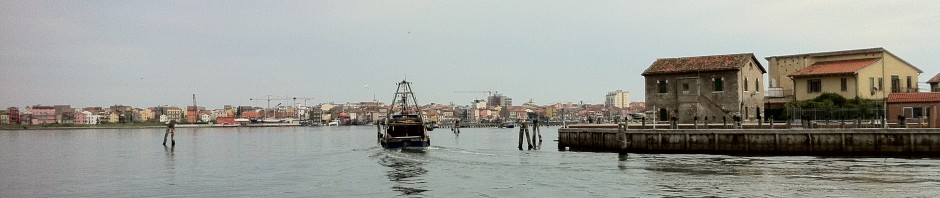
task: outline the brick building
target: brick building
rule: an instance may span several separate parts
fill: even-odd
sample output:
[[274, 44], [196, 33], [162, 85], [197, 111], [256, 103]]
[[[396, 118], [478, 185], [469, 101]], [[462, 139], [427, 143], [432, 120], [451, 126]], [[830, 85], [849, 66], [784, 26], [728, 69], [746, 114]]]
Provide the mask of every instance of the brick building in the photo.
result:
[[752, 53], [720, 55], [674, 58], [659, 58], [642, 74], [646, 80], [646, 100], [645, 105], [648, 110], [657, 112], [653, 119], [666, 122], [670, 117], [676, 117], [680, 123], [690, 123], [696, 118], [703, 121], [706, 117], [713, 122], [720, 120], [724, 117], [730, 120], [733, 115], [741, 116], [745, 120], [754, 120], [762, 114], [763, 101], [762, 86], [763, 75], [767, 72]]
[[898, 116], [901, 115], [906, 118], [908, 123], [926, 123], [928, 128], [936, 128], [940, 127], [940, 116], [938, 116], [940, 105], [940, 92], [926, 92], [922, 93], [894, 93], [890, 94], [887, 101], [888, 109], [888, 116], [889, 122], [898, 122]]

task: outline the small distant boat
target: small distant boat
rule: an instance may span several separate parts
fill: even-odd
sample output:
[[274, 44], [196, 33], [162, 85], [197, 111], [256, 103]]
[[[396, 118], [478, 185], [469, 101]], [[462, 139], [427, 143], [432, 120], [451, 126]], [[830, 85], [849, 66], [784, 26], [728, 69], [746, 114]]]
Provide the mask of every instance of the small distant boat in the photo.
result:
[[422, 118], [423, 117], [410, 86], [410, 82], [404, 80], [399, 82], [397, 90], [391, 106], [392, 108], [388, 113], [387, 118], [384, 125], [379, 125], [378, 141], [381, 146], [387, 149], [412, 149], [423, 150], [430, 146], [430, 139], [427, 132], [428, 130]]
[[330, 122], [326, 125], [329, 126], [338, 126], [339, 124], [339, 122], [337, 121], [334, 121]]
[[499, 126], [502, 128], [514, 128], [515, 126], [515, 124], [513, 123], [506, 122], [508, 123], [503, 123]]

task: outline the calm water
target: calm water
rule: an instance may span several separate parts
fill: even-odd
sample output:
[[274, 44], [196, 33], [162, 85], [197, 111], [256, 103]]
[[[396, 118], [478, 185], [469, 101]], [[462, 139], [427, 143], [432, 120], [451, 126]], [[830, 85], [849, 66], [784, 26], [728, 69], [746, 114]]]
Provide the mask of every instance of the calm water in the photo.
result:
[[0, 131], [0, 197], [149, 197], [178, 196], [191, 197], [266, 196], [289, 197], [646, 197], [673, 196], [771, 197], [826, 196], [865, 197], [940, 197], [940, 160], [932, 159], [776, 157], [746, 157], [711, 155], [620, 155], [608, 153], [560, 152], [555, 148], [556, 128], [544, 128], [542, 150], [520, 151], [516, 148], [518, 129], [466, 129], [458, 136], [443, 128], [432, 132], [432, 148], [425, 152], [406, 152], [388, 151], [377, 147], [375, 127], [297, 127], [293, 128], [225, 128], [177, 129], [177, 147], [166, 150], [161, 144], [163, 129], [63, 130], [35, 131]]

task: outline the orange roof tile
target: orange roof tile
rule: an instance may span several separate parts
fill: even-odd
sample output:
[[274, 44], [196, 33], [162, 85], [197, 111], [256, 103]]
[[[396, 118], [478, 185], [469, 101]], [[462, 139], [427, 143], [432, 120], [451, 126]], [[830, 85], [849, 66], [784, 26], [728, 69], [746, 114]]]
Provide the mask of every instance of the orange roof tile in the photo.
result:
[[662, 58], [658, 59], [642, 73], [642, 75], [671, 74], [695, 72], [721, 71], [734, 70], [738, 70], [745, 65], [748, 60], [752, 60], [762, 72], [766, 73], [765, 69], [761, 66], [752, 53], [744, 53], [742, 54], [714, 55], [708, 56], [670, 58]]
[[854, 73], [859, 70], [871, 65], [879, 60], [878, 58], [872, 58], [870, 59], [862, 59], [852, 60], [838, 61], [822, 62], [816, 63], [808, 67], [798, 70], [789, 76], [807, 76], [820, 75], [843, 74], [849, 74]]
[[904, 103], [927, 102], [940, 102], [940, 92], [922, 92], [918, 93], [891, 93], [888, 98], [888, 103]]
[[940, 83], [940, 73], [938, 73], [938, 74], [934, 76], [934, 77], [927, 81], [929, 83]]

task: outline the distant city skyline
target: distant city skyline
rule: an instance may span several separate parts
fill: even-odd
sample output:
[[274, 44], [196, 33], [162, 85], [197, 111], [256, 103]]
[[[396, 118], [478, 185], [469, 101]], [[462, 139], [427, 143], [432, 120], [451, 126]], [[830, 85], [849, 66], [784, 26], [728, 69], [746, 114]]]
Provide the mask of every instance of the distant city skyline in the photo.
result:
[[[269, 95], [285, 97], [312, 97], [307, 103], [378, 101], [389, 103], [397, 82], [405, 78], [411, 81], [419, 102], [468, 105], [475, 99], [486, 99], [486, 91], [497, 91], [520, 104], [533, 100], [536, 104], [579, 103], [603, 104], [607, 93], [614, 90], [630, 91], [630, 101], [644, 101], [643, 71], [658, 58], [741, 53], [754, 53], [765, 68], [768, 62], [763, 57], [829, 51], [882, 47], [925, 71], [917, 81], [922, 82], [940, 72], [940, 1], [672, 1], [668, 2], [522, 1], [494, 2], [451, 1], [320, 1], [298, 2], [217, 1], [149, 2], [101, 1], [0, 1], [0, 107], [68, 104], [74, 107], [124, 105], [139, 107], [191, 105], [195, 93], [199, 106], [246, 105], [266, 107], [266, 101], [248, 100]], [[928, 85], [919, 83], [922, 90]]]

